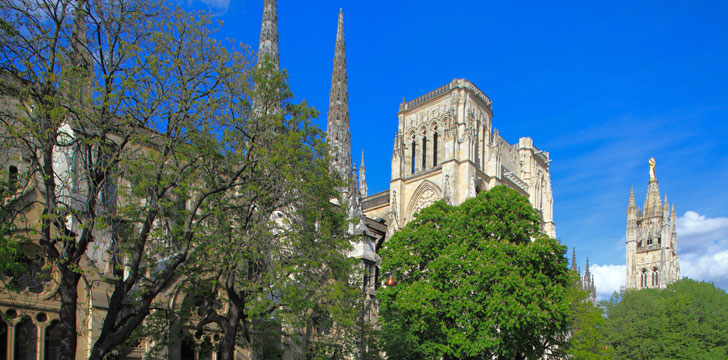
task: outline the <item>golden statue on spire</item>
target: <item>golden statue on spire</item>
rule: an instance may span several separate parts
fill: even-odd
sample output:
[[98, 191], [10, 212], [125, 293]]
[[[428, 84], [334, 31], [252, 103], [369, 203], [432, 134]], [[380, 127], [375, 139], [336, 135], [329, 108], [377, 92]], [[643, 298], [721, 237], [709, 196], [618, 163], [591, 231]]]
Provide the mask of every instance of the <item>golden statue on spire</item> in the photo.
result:
[[650, 180], [654, 180], [656, 179], [655, 174], [655, 165], [656, 163], [654, 157], [651, 157], [649, 160], [650, 172]]

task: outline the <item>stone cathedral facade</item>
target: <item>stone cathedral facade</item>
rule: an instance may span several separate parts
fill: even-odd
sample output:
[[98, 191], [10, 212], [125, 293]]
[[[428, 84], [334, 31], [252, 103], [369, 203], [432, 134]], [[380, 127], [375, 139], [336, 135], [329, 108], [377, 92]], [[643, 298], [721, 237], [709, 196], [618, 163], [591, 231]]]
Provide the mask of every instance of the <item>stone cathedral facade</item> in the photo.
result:
[[655, 161], [653, 157], [649, 160], [650, 176], [644, 209], [636, 206], [633, 187], [630, 191], [627, 213], [626, 248], [626, 289], [654, 288], [661, 289], [680, 279], [680, 270], [678, 260], [675, 205], [670, 208], [666, 194], [663, 203], [661, 199], [657, 179], [655, 175]]
[[458, 205], [482, 191], [488, 190], [497, 185], [505, 185], [517, 191], [528, 198], [533, 206], [542, 216], [542, 228], [550, 237], [555, 237], [555, 226], [553, 218], [553, 200], [549, 170], [550, 166], [549, 154], [537, 148], [531, 138], [523, 137], [514, 145], [502, 138], [493, 123], [492, 101], [474, 83], [464, 79], [455, 79], [450, 82], [422, 96], [400, 104], [398, 115], [398, 131], [395, 135], [391, 163], [391, 178], [389, 190], [366, 197], [363, 201], [364, 212], [368, 217], [386, 219], [390, 235], [411, 221], [418, 211], [441, 199], [452, 205]]

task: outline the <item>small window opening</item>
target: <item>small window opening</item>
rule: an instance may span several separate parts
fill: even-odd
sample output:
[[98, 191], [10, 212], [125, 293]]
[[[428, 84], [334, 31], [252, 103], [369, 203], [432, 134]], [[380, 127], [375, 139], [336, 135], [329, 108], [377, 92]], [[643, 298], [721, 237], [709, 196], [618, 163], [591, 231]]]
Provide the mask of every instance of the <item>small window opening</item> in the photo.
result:
[[15, 166], [11, 165], [9, 168], [8, 179], [8, 183], [11, 190], [15, 190], [17, 186], [18, 172], [18, 168]]

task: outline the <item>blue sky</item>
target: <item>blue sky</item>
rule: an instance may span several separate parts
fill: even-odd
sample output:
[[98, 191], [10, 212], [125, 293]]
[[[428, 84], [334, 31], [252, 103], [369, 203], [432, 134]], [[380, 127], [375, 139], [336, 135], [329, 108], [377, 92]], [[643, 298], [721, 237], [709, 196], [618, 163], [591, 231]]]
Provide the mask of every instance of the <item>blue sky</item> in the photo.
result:
[[[676, 203], [682, 276], [711, 281], [728, 290], [728, 88], [728, 1], [573, 1], [565, 2], [407, 1], [346, 1], [278, 1], [278, 17], [281, 66], [289, 72], [290, 84], [298, 99], [307, 101], [321, 112], [319, 124], [325, 127], [338, 10], [342, 6], [345, 16], [352, 143], [356, 163], [363, 148], [370, 194], [388, 189], [393, 138], [397, 127], [396, 111], [403, 97], [410, 100], [459, 77], [472, 81], [493, 100], [494, 125], [511, 144], [523, 135], [532, 137], [536, 146], [550, 153], [557, 236], [568, 246], [577, 248], [577, 261], [583, 269], [586, 255], [594, 266], [600, 298], [608, 295], [624, 281], [626, 209], [630, 185], [634, 184], [638, 205], [644, 202], [648, 179], [648, 159], [655, 156], [660, 190]], [[209, 10], [224, 22], [219, 36], [233, 38], [257, 48], [263, 0], [186, 0], [185, 6]]]

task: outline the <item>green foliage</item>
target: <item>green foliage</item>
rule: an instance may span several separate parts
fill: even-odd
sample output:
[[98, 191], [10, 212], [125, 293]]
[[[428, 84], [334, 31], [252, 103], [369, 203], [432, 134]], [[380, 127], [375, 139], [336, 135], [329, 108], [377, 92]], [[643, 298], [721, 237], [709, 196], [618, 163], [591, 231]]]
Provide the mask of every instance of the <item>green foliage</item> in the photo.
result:
[[613, 348], [608, 347], [604, 334], [604, 329], [606, 320], [604, 316], [604, 309], [587, 301], [588, 291], [582, 290], [578, 288], [579, 276], [576, 272], [572, 272], [573, 281], [573, 285], [571, 289], [571, 299], [572, 307], [570, 317], [570, 330], [568, 338], [568, 343], [565, 351], [569, 358], [576, 360], [605, 360], [614, 358]]
[[606, 338], [618, 359], [728, 359], [728, 294], [711, 283], [699, 282], [685, 278], [662, 290], [648, 289], [625, 291], [612, 297], [606, 304], [607, 319], [605, 329]]
[[421, 211], [413, 221], [391, 238], [382, 251], [382, 271], [398, 274], [398, 286], [380, 289], [379, 294], [384, 349], [390, 358], [411, 359], [539, 358], [546, 351], [556, 351], [563, 342], [563, 333], [567, 330], [569, 310], [568, 292], [571, 280], [566, 263], [564, 246], [544, 235], [539, 228], [540, 218], [527, 199], [505, 186], [498, 186], [465, 202], [459, 207], [448, 206], [442, 200]]

